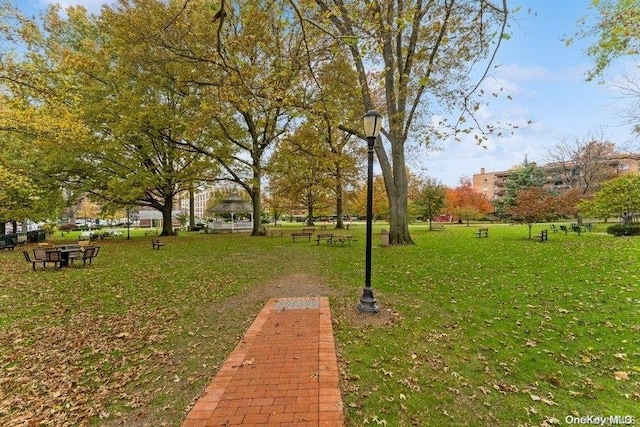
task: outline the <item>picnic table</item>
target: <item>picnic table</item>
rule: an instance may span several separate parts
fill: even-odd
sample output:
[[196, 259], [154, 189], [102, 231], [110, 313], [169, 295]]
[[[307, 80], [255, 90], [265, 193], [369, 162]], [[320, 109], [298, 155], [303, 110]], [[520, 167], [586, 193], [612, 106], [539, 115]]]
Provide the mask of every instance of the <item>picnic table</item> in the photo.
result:
[[349, 243], [349, 245], [352, 241], [356, 241], [356, 240], [353, 235], [334, 235], [328, 243], [330, 244], [337, 243], [343, 243], [341, 244]]

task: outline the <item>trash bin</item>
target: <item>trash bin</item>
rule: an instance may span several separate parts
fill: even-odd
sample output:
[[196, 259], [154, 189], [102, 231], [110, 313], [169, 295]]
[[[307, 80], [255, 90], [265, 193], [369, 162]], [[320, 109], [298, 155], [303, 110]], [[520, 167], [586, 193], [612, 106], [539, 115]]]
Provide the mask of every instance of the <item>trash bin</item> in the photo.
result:
[[384, 229], [382, 229], [380, 234], [381, 242], [381, 246], [389, 246], [389, 231]]

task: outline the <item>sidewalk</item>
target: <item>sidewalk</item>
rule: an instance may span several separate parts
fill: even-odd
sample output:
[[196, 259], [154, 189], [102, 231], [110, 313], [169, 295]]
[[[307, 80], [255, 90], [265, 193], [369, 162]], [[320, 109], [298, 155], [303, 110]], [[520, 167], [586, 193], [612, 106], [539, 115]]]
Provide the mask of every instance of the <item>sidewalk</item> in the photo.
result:
[[342, 426], [344, 422], [329, 303], [326, 297], [307, 298], [274, 298], [268, 301], [236, 348], [225, 362], [216, 376], [182, 423], [182, 427], [234, 426]]

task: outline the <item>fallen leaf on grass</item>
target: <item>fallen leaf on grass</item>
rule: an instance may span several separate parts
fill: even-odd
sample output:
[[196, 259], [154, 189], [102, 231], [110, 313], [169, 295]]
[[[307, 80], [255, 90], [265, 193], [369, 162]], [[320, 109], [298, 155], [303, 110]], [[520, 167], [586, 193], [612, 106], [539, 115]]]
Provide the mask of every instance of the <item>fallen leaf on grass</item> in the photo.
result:
[[614, 376], [616, 380], [629, 380], [629, 377], [627, 372], [623, 371], [618, 371], [614, 373]]
[[549, 399], [535, 395], [530, 395], [531, 399], [534, 401], [539, 401], [548, 405], [551, 406], [557, 405], [558, 404]]

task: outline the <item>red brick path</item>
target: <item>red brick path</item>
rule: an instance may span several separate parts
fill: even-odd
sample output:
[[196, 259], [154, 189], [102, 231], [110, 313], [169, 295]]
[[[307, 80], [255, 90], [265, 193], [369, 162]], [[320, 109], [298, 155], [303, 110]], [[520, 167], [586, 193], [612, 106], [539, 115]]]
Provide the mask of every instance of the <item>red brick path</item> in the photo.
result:
[[343, 426], [344, 422], [329, 304], [327, 298], [281, 298], [269, 300], [236, 348], [225, 362], [216, 376], [182, 423], [182, 427], [234, 426]]

